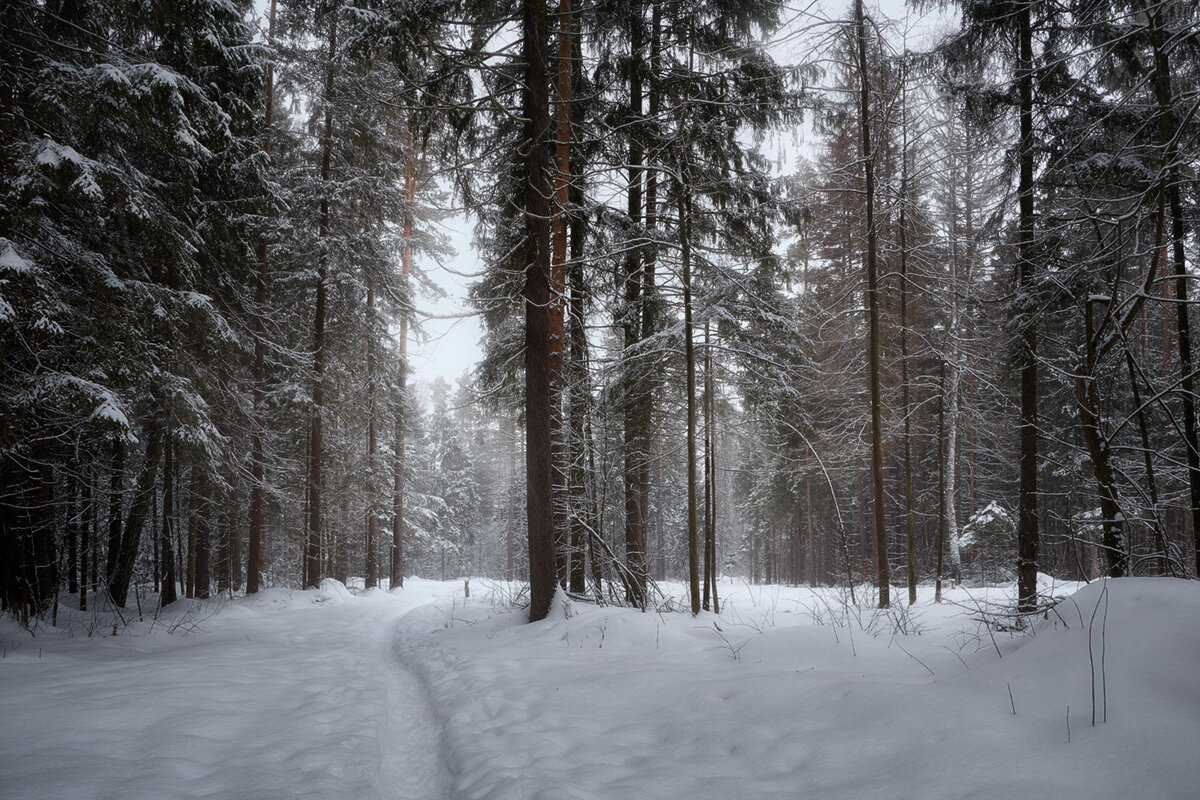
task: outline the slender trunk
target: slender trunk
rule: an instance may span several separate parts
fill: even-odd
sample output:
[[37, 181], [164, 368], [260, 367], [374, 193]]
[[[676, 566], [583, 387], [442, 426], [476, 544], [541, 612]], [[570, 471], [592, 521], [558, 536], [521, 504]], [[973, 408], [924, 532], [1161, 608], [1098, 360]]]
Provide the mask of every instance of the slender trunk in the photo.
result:
[[[367, 382], [368, 394], [367, 449], [368, 475], [370, 479], [367, 508], [365, 554], [365, 588], [372, 588], [378, 585], [379, 573], [377, 553], [377, 518], [375, 501], [377, 481], [376, 474], [376, 464], [378, 460], [377, 421], [378, 415], [376, 381], [376, 366], [372, 341], [367, 342]], [[368, 281], [367, 294], [367, 306], [369, 318], [373, 321], [375, 317], [375, 296], [373, 284]]]
[[711, 349], [708, 342], [708, 323], [705, 327], [706, 351], [706, 426], [708, 442], [706, 449], [706, 483], [709, 496], [706, 505], [707, 514], [706, 545], [707, 568], [713, 612], [718, 614], [720, 608], [717, 594], [718, 560], [716, 531], [718, 514], [717, 501], [716, 458], [715, 376], [713, 372]]
[[[251, 484], [249, 529], [247, 555], [247, 595], [259, 592], [262, 567], [261, 559], [265, 469], [264, 437], [266, 425], [265, 410], [266, 389], [265, 368], [266, 335], [265, 322], [269, 268], [268, 238], [265, 233], [260, 236], [258, 244], [258, 268], [252, 320], [255, 343], [252, 398], [253, 412], [251, 427]], [[274, 77], [273, 62], [268, 62], [264, 99], [263, 145], [265, 154], [269, 157], [272, 149], [271, 132], [273, 121]], [[267, 44], [273, 44], [276, 15], [276, 1], [271, 0], [268, 21]]]
[[511, 426], [511, 435], [509, 439], [508, 502], [507, 513], [506, 560], [506, 577], [509, 582], [513, 581], [515, 577], [514, 566], [514, 551], [516, 492], [516, 446], [517, 428], [516, 419], [514, 416]]
[[704, 481], [703, 540], [702, 608], [706, 611], [710, 609], [710, 591], [712, 560], [712, 553], [710, 536], [712, 512], [710, 501], [711, 493], [710, 475], [711, 455], [710, 447], [711, 423], [709, 411], [709, 394], [710, 389], [709, 372], [711, 368], [709, 357], [709, 326], [707, 321], [704, 328], [704, 358], [705, 366], [703, 403], [703, 459]]
[[[405, 412], [404, 403], [407, 396], [407, 355], [409, 332], [409, 308], [401, 314], [399, 338], [400, 358], [398, 381], [401, 401], [396, 413], [393, 453], [393, 504], [392, 535], [389, 563], [390, 588], [403, 587], [404, 571], [403, 550], [404, 528], [404, 474], [406, 465], [405, 434]], [[405, 207], [403, 223], [402, 281], [406, 302], [411, 303], [411, 291], [409, 283], [411, 271], [416, 192], [416, 176], [414, 172], [414, 152], [411, 132], [406, 123], [405, 134]]]
[[[1038, 402], [1037, 327], [1034, 319], [1023, 320], [1020, 335], [1020, 474], [1018, 516], [1018, 611], [1028, 612], [1037, 608], [1037, 575], [1039, 564], [1038, 481], [1038, 444], [1037, 440]], [[1020, 137], [1018, 146], [1019, 178], [1018, 261], [1018, 292], [1027, 293], [1032, 289], [1034, 277], [1034, 220], [1033, 175], [1034, 165], [1032, 120], [1033, 88], [1032, 26], [1030, 4], [1022, 3], [1018, 10], [1018, 57], [1017, 72]]]
[[959, 323], [960, 319], [959, 290], [961, 251], [958, 224], [958, 183], [961, 177], [956, 168], [950, 175], [949, 191], [951, 256], [949, 265], [951, 282], [949, 317], [947, 328], [949, 359], [942, 364], [946, 381], [943, 401], [945, 412], [945, 458], [941, 473], [943, 482], [941, 520], [945, 526], [952, 584], [962, 581], [962, 569], [957, 522], [958, 474], [957, 468], [960, 407], [960, 373], [961, 353], [959, 347]]
[[305, 588], [317, 588], [321, 577], [322, 501], [323, 431], [326, 303], [327, 299], [328, 245], [330, 217], [329, 183], [331, 176], [335, 63], [337, 56], [337, 11], [331, 13], [328, 44], [328, 63], [324, 93], [325, 109], [321, 164], [322, 198], [320, 202], [319, 229], [318, 234], [323, 250], [318, 256], [315, 305], [313, 319], [313, 367], [312, 408], [310, 414], [307, 537], [305, 553]]
[[[656, 532], [657, 554], [656, 574], [659, 580], [666, 580], [666, 554], [667, 546], [664, 522], [664, 504], [660, 498], [656, 505]], [[664, 477], [665, 467], [665, 439], [663, 431], [663, 424], [660, 418], [657, 424], [658, 429], [657, 478], [657, 483], [660, 493], [665, 485]]]
[[688, 194], [687, 179], [685, 175], [678, 190], [678, 201], [684, 310], [687, 420], [687, 502], [688, 524], [688, 558], [691, 611], [695, 616], [701, 609], [700, 575], [697, 509], [696, 402], [695, 374], [696, 370], [693, 336], [693, 325], [691, 279], [690, 220], [689, 212], [690, 198]]
[[945, 506], [945, 454], [944, 443], [946, 435], [944, 415], [945, 399], [945, 363], [943, 360], [939, 366], [938, 434], [938, 515], [935, 581], [935, 602], [942, 602], [943, 557], [947, 532]]
[[890, 582], [884, 502], [880, 366], [879, 298], [877, 252], [877, 236], [874, 205], [875, 201], [874, 153], [871, 146], [870, 129], [870, 79], [867, 62], [867, 40], [862, 0], [855, 0], [855, 20], [859, 51], [861, 155], [864, 163], [867, 242], [866, 263], [867, 267], [869, 331], [868, 353], [871, 431], [871, 461], [872, 525], [877, 556], [877, 582], [880, 608], [890, 606]]
[[911, 407], [908, 340], [908, 252], [907, 229], [908, 175], [907, 84], [907, 68], [905, 67], [902, 79], [902, 138], [899, 210], [900, 307], [901, 367], [905, 509], [904, 529], [905, 533], [906, 571], [909, 605], [915, 604], [917, 597], [915, 517], [914, 481], [912, 456]]
[[950, 574], [952, 581], [956, 583], [962, 580], [961, 554], [959, 544], [959, 533], [957, 525], [957, 464], [958, 456], [957, 445], [960, 409], [959, 385], [960, 381], [960, 370], [955, 362], [952, 360], [945, 365], [946, 375], [945, 397], [948, 407], [945, 413], [945, 456], [943, 466], [943, 518], [946, 529], [946, 543], [948, 548], [950, 561]]
[[165, 606], [177, 600], [175, 557], [172, 540], [174, 505], [174, 471], [173, 444], [168, 437], [164, 444], [163, 485], [163, 510], [161, 536], [162, 558], [164, 567], [160, 592], [160, 604]]
[[530, 574], [530, 621], [539, 621], [548, 615], [556, 584], [554, 513], [554, 474], [551, 449], [551, 337], [550, 168], [551, 157], [548, 67], [548, 26], [545, 5], [534, 0], [522, 2], [524, 79], [523, 94], [526, 146], [524, 199], [525, 221], [525, 334], [527, 530]]
[[197, 468], [193, 465], [191, 469], [188, 493], [187, 524], [187, 546], [185, 580], [185, 596], [190, 599], [195, 597], [196, 553], [196, 527], [199, 514], [198, 491], [197, 481], [198, 477]]

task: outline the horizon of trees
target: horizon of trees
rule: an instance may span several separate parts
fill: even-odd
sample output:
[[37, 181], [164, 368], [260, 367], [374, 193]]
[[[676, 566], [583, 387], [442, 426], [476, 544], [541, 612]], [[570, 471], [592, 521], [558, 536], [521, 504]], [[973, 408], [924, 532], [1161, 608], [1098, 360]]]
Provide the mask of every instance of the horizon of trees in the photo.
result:
[[[912, 18], [891, 19], [863, 0], [800, 13], [762, 2], [386, 0], [273, 0], [260, 21], [252, 3], [15, 0], [0, 25], [0, 602], [24, 621], [61, 601], [126, 604], [130, 590], [171, 600], [363, 575], [366, 586], [400, 586], [406, 574], [528, 579], [531, 620], [545, 616], [556, 590], [645, 608], [658, 603], [655, 580], [686, 580], [691, 612], [719, 607], [717, 576], [850, 587], [882, 605], [914, 600], [921, 580], [1017, 581], [1018, 612], [1039, 608], [1037, 576], [1198, 575], [1200, 560], [1200, 469], [1191, 338], [1200, 182], [1200, 11], [1182, 0], [1045, 4], [1015, 0], [957, 2], [957, 27], [911, 49]], [[482, 364], [456, 386], [410, 380], [405, 360], [422, 292], [436, 289], [425, 269], [447, 250], [437, 222], [460, 208], [472, 214], [482, 270], [470, 298], [486, 329]], [[810, 157], [784, 152], [796, 133], [811, 137]], [[782, 41], [805, 60], [779, 64]]]

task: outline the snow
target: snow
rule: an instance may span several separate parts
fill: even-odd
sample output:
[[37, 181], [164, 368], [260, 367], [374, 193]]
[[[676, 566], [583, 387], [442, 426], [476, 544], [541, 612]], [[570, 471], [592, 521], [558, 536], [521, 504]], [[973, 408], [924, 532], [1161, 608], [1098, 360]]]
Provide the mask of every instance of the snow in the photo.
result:
[[0, 270], [8, 271], [13, 273], [20, 274], [28, 273], [32, 270], [33, 266], [30, 262], [19, 255], [12, 243], [6, 240], [0, 240], [4, 243], [0, 250]]
[[320, 591], [269, 590], [250, 600], [202, 603], [181, 601], [156, 621], [150, 616], [114, 637], [109, 626], [88, 632], [91, 616], [77, 612], [70, 620], [75, 636], [44, 630], [33, 639], [6, 621], [0, 631], [0, 719], [0, 795], [6, 798], [233, 798], [362, 797], [419, 798], [447, 796], [447, 781], [425, 695], [396, 655], [394, 643], [403, 638], [400, 619], [411, 603], [436, 599], [444, 586], [392, 596], [376, 590], [358, 598], [328, 582]]
[[[33, 639], [9, 620], [0, 624], [0, 753], [0, 783], [5, 797], [375, 797], [475, 799], [877, 797], [1195, 798], [1200, 769], [1195, 753], [1200, 737], [1200, 630], [1200, 583], [1158, 578], [1046, 587], [1069, 597], [1028, 633], [987, 628], [976, 620], [1011, 599], [1013, 587], [946, 590], [947, 603], [932, 603], [932, 587], [922, 587], [918, 604], [882, 613], [834, 591], [721, 582], [722, 614], [651, 613], [559, 599], [548, 620], [531, 625], [510, 604], [514, 587], [473, 578], [468, 600], [461, 580], [443, 583], [411, 579], [397, 592], [349, 590], [333, 581], [311, 591], [269, 590], [252, 599], [181, 603], [112, 635], [108, 616], [62, 609], [57, 631], [44, 626]], [[663, 586], [677, 601], [685, 587]]]
[[92, 412], [92, 419], [108, 422], [126, 430], [131, 428], [128, 418], [120, 407], [114, 395], [107, 393], [100, 405]]

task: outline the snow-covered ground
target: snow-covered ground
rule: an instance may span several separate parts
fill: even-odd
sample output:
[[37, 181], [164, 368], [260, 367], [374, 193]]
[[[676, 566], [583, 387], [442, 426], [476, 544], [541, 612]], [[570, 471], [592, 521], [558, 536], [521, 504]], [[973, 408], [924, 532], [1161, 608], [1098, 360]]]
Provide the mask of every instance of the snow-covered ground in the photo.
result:
[[[1200, 792], [1200, 581], [1125, 579], [1087, 586], [1059, 585], [1053, 592], [1070, 596], [1029, 634], [998, 631], [977, 621], [1012, 589], [950, 590], [941, 606], [923, 589], [917, 605], [883, 615], [832, 590], [748, 586], [723, 580], [721, 616], [650, 612], [561, 601], [546, 622], [527, 625], [522, 611], [505, 608], [510, 587], [472, 579], [469, 601], [460, 582], [408, 581], [403, 591], [351, 593], [333, 582], [316, 592], [269, 591], [255, 598], [175, 607], [155, 621], [148, 615], [114, 635], [90, 616], [63, 611], [59, 629], [43, 629], [33, 638], [6, 619], [0, 628], [0, 798], [444, 798], [514, 800], [593, 798], [1121, 798], [1197, 798]], [[683, 586], [665, 585], [666, 593], [682, 596]]]

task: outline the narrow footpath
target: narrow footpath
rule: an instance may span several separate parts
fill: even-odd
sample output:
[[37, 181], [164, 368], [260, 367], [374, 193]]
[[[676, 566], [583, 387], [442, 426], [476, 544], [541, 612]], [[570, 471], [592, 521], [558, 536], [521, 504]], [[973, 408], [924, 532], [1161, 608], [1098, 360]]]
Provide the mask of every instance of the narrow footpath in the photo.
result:
[[450, 781], [441, 751], [442, 736], [421, 683], [403, 663], [397, 636], [404, 636], [403, 616], [431, 598], [376, 592], [352, 600], [336, 584], [318, 592], [267, 591], [257, 598], [224, 603], [218, 614], [198, 603], [186, 616], [174, 609], [153, 632], [144, 623], [114, 637], [108, 630], [77, 625], [72, 637], [54, 629], [34, 638], [5, 629], [0, 635], [0, 720], [0, 794], [7, 800], [64, 797], [164, 800], [205, 797], [235, 799], [355, 797], [388, 800], [442, 800], [450, 796]]

